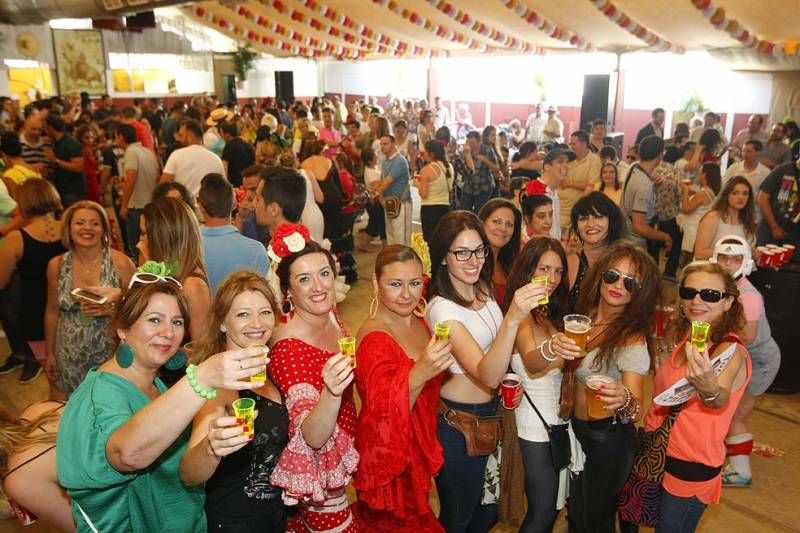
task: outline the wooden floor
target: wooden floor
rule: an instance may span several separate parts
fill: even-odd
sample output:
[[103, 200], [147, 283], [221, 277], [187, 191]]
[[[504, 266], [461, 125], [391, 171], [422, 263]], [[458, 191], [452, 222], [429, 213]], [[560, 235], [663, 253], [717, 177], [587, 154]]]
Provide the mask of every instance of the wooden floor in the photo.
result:
[[[766, 444], [786, 453], [783, 457], [764, 457], [753, 454], [752, 461], [754, 480], [752, 488], [723, 489], [721, 504], [712, 506], [705, 512], [698, 529], [700, 533], [740, 533], [800, 532], [800, 394], [790, 395], [764, 395], [750, 419], [750, 426], [757, 444]], [[356, 257], [360, 279], [352, 288], [346, 299], [340, 306], [344, 321], [351, 331], [356, 331], [365, 318], [373, 292], [371, 278], [375, 254], [358, 253]], [[47, 392], [46, 379], [42, 375], [34, 383], [20, 386], [18, 372], [0, 376], [0, 401], [14, 412], [19, 412], [28, 404], [45, 398]], [[54, 530], [40, 523], [23, 528], [14, 520], [0, 521], [0, 533], [20, 532], [35, 533]], [[566, 531], [566, 523], [562, 513], [555, 529], [556, 533]], [[507, 532], [515, 530], [502, 524], [494, 528], [495, 532]], [[8, 353], [4, 338], [0, 344], [0, 354]], [[783, 357], [800, 356], [800, 349], [796, 354], [783, 354]], [[664, 287], [673, 292], [675, 287]], [[434, 508], [438, 507], [434, 497]]]

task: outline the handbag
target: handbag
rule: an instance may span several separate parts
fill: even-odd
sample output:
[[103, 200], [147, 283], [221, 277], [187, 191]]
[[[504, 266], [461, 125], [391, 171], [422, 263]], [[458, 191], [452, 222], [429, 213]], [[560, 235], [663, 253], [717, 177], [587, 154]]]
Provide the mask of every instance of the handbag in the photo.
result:
[[557, 424], [551, 425], [547, 423], [531, 399], [527, 392], [523, 390], [523, 394], [541, 421], [548, 435], [551, 458], [555, 471], [558, 472], [569, 465], [571, 461], [571, 448], [569, 440], [569, 435], [567, 429], [569, 424]]
[[667, 458], [667, 451], [669, 440], [669, 434], [684, 404], [671, 407], [668, 415], [658, 428], [650, 432], [640, 429], [641, 447], [634, 460], [633, 468], [618, 497], [618, 509], [620, 517], [626, 521], [650, 527], [654, 527], [659, 523], [660, 501], [663, 480]]
[[400, 215], [403, 203], [403, 198], [407, 197], [410, 189], [410, 180], [401, 196], [392, 196], [384, 197], [383, 201], [384, 211], [387, 218], [394, 219]]
[[447, 424], [462, 433], [465, 439], [467, 456], [471, 457], [492, 455], [503, 438], [502, 416], [478, 416], [462, 411], [450, 408], [440, 400], [439, 411]]

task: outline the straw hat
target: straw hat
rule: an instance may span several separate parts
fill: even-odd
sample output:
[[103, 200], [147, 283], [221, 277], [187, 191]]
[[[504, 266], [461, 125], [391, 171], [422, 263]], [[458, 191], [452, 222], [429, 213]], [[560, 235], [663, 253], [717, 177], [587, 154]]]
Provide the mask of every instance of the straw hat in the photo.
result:
[[217, 126], [219, 122], [228, 121], [232, 121], [235, 115], [233, 112], [228, 110], [223, 107], [219, 107], [211, 111], [208, 118], [207, 117], [206, 124], [209, 126]]

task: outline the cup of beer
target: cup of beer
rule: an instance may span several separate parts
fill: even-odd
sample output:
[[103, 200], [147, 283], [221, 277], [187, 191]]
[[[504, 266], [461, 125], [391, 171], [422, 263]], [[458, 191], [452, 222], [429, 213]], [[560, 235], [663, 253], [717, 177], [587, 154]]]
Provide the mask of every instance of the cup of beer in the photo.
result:
[[347, 356], [351, 357], [353, 369], [356, 367], [356, 337], [343, 337], [338, 340], [339, 346], [341, 353]]
[[584, 357], [586, 354], [586, 344], [589, 331], [591, 327], [591, 319], [587, 316], [579, 314], [569, 314], [564, 317], [564, 334], [578, 344], [581, 352], [577, 357]]
[[434, 326], [434, 334], [437, 341], [448, 340], [450, 335], [451, 328], [450, 324], [444, 323], [436, 323]]
[[708, 322], [700, 321], [692, 321], [691, 334], [691, 344], [695, 346], [700, 352], [704, 352], [706, 347], [710, 325]]
[[588, 416], [592, 419], [601, 419], [606, 418], [610, 415], [610, 411], [604, 409], [605, 403], [595, 397], [599, 395], [600, 387], [613, 383], [612, 378], [601, 374], [591, 374], [586, 379], [586, 386], [585, 390], [586, 396]]
[[243, 432], [250, 436], [254, 435], [255, 401], [251, 398], [239, 398], [232, 403], [234, 413], [237, 419], [242, 420]]
[[655, 315], [656, 323], [656, 337], [660, 338], [664, 338], [670, 323], [674, 308], [670, 306], [662, 306], [660, 305], [656, 307]]
[[518, 395], [522, 388], [521, 379], [516, 373], [508, 373], [503, 376], [501, 382], [500, 389], [502, 406], [506, 409], [512, 410], [518, 407], [521, 397], [517, 398]]
[[[536, 276], [531, 279], [531, 283], [536, 285], [540, 285], [546, 289], [548, 288], [549, 278], [546, 276]], [[547, 305], [549, 302], [549, 298], [547, 294], [541, 299], [537, 302], [539, 306]]]
[[253, 357], [259, 358], [263, 358], [264, 365], [262, 371], [254, 375], [250, 376], [250, 382], [266, 382], [267, 376], [266, 360], [269, 353], [269, 349], [266, 345], [262, 344], [255, 344], [249, 347], [255, 348], [257, 347], [263, 349], [263, 353]]

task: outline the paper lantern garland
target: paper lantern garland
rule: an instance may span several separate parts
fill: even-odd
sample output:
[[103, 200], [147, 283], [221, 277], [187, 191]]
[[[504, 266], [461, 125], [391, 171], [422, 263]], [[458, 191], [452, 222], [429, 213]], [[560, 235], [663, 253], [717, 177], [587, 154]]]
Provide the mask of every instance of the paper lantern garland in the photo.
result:
[[782, 43], [778, 43], [760, 39], [742, 26], [737, 20], [728, 18], [724, 9], [716, 7], [710, 0], [691, 0], [693, 4], [712, 25], [718, 30], [727, 32], [732, 38], [742, 43], [745, 47], [756, 49], [762, 54], [777, 57], [798, 55], [798, 40], [788, 40]]
[[663, 52], [672, 52], [681, 54], [685, 52], [685, 48], [659, 36], [649, 30], [631, 18], [618, 7], [613, 4], [610, 0], [588, 0], [608, 18], [633, 35], [644, 42], [651, 48], [656, 51]]
[[500, 0], [503, 4], [526, 22], [532, 25], [545, 33], [552, 38], [567, 42], [575, 46], [578, 50], [590, 52], [595, 50], [594, 46], [584, 38], [568, 30], [563, 29], [545, 18], [540, 14], [528, 8], [523, 2], [523, 0]]

